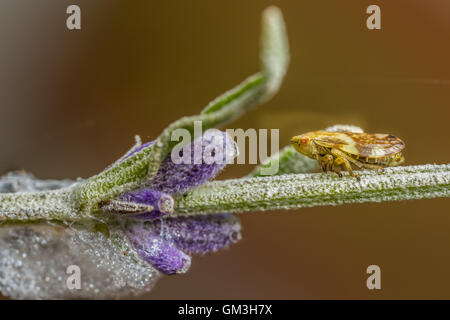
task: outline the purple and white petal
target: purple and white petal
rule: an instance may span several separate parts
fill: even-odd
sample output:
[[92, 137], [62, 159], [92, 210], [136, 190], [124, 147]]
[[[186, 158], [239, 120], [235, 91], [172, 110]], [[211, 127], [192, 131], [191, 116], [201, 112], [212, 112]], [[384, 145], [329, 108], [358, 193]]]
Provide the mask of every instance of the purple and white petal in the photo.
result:
[[169, 239], [180, 249], [188, 253], [204, 254], [210, 252], [214, 252], [227, 247], [234, 243], [238, 242], [241, 238], [241, 225], [239, 219], [229, 214], [207, 214], [209, 215], [187, 216], [180, 216], [157, 220], [152, 222], [153, 227], [157, 233], [161, 234], [164, 238]]
[[184, 273], [189, 269], [191, 262], [191, 258], [181, 250], [177, 248], [174, 243], [160, 236], [150, 227], [148, 223], [135, 223], [126, 227], [125, 228], [125, 232], [131, 244], [136, 251], [139, 257], [150, 264], [155, 268], [163, 273], [168, 275], [175, 274]]
[[200, 185], [214, 178], [227, 164], [231, 162], [237, 154], [237, 147], [231, 136], [224, 132], [215, 129], [206, 131], [204, 135], [189, 145], [179, 148], [174, 148], [171, 154], [167, 155], [162, 162], [156, 175], [152, 180], [147, 183], [149, 188], [162, 191], [171, 194], [182, 193], [192, 188]]
[[150, 220], [159, 218], [171, 214], [174, 208], [174, 200], [170, 195], [163, 192], [144, 188], [125, 193], [114, 199], [100, 206], [103, 211], [119, 214], [129, 215], [129, 216], [133, 215], [138, 218]]

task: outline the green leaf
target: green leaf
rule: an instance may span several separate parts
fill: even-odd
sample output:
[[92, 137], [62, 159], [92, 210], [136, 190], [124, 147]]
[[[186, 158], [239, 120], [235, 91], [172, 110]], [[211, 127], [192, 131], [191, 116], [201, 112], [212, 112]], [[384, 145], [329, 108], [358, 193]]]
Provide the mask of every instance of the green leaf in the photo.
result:
[[268, 80], [265, 82], [266, 90], [265, 98], [267, 99], [277, 92], [282, 82], [288, 67], [290, 58], [289, 55], [289, 48], [286, 30], [281, 11], [276, 6], [271, 6], [264, 10], [263, 16], [261, 44], [262, 45], [261, 56], [262, 69]]

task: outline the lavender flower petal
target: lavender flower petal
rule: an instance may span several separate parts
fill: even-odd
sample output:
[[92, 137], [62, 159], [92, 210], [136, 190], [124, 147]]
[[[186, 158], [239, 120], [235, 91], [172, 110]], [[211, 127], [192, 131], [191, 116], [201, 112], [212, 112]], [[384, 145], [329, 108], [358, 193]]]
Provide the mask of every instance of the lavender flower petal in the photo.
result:
[[211, 214], [208, 215], [172, 217], [153, 221], [152, 224], [155, 232], [163, 235], [166, 239], [170, 239], [177, 247], [185, 252], [190, 253], [204, 254], [208, 252], [214, 252], [227, 247], [232, 244], [238, 242], [241, 238], [241, 227], [239, 219], [229, 214]]
[[225, 248], [241, 239], [241, 226], [239, 220], [235, 217], [229, 214], [213, 214], [209, 215], [172, 217], [146, 222], [134, 220], [135, 221], [127, 221], [124, 227], [125, 233], [139, 256], [157, 269], [166, 274], [185, 273], [190, 265], [190, 257], [185, 253], [192, 253], [203, 254]]
[[127, 236], [140, 258], [152, 265], [156, 269], [168, 275], [181, 273], [185, 273], [190, 268], [191, 258], [186, 254], [180, 250], [171, 242], [159, 236], [147, 225], [143, 223], [129, 225], [125, 230]]
[[148, 189], [140, 189], [122, 194], [117, 198], [101, 206], [102, 210], [109, 212], [130, 215], [134, 213], [135, 217], [149, 220], [163, 217], [173, 212], [174, 204], [173, 198], [167, 194], [159, 191]]
[[[171, 194], [182, 193], [196, 186], [200, 185], [213, 178], [237, 155], [237, 149], [233, 140], [227, 133], [216, 130], [208, 130], [203, 136], [180, 150], [176, 149], [164, 158], [156, 175], [152, 180], [148, 182], [149, 188], [165, 192]], [[182, 163], [175, 163], [172, 159], [173, 152], [180, 152], [183, 159]]]
[[[181, 152], [184, 156], [180, 162], [173, 160], [174, 153], [167, 155], [162, 162], [156, 176], [150, 181], [146, 183], [146, 187], [141, 189], [128, 192], [119, 196], [115, 199], [99, 205], [105, 211], [114, 213], [129, 214], [134, 214], [137, 218], [150, 220], [160, 218], [173, 212], [174, 200], [169, 194], [181, 193], [191, 188], [202, 184], [208, 180], [213, 178], [237, 155], [237, 149], [233, 140], [227, 133], [214, 129], [209, 129], [201, 138], [197, 139], [189, 145], [176, 149], [176, 152]], [[125, 159], [142, 149], [154, 143], [154, 140], [137, 147], [124, 157]]]

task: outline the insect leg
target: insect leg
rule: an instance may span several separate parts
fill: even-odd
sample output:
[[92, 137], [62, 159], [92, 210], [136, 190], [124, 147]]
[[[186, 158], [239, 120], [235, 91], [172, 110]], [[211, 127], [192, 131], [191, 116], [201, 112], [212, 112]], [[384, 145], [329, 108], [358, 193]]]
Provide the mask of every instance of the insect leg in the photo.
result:
[[341, 179], [343, 175], [342, 176], [341, 169], [341, 164], [337, 163], [336, 162], [336, 161], [333, 162], [332, 171], [333, 171], [338, 174], [338, 175]]
[[321, 167], [323, 172], [327, 172], [330, 171], [333, 163], [333, 156], [329, 154], [327, 154], [323, 156], [319, 156], [319, 164]]
[[351, 176], [356, 178], [359, 180], [361, 179], [354, 173], [350, 163], [346, 158], [342, 157], [337, 157], [334, 161], [335, 164], [339, 166], [341, 166], [343, 165], [347, 171], [348, 171]]
[[349, 162], [356, 166], [358, 169], [362, 168], [363, 164], [363, 163], [347, 155], [346, 153], [334, 148], [333, 147], [330, 151], [332, 155], [336, 157], [337, 158], [341, 157], [345, 159]]

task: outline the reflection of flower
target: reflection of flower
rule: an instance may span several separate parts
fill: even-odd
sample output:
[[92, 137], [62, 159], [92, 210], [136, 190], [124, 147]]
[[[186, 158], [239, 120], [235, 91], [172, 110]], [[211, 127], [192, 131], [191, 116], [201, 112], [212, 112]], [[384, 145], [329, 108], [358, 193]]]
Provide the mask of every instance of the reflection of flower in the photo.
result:
[[185, 253], [193, 253], [202, 254], [215, 251], [227, 247], [231, 244], [240, 240], [240, 232], [241, 228], [239, 220], [235, 217], [229, 214], [213, 214], [209, 215], [170, 217], [163, 219], [159, 219], [152, 221], [133, 221], [128, 223], [125, 227], [126, 234], [139, 256], [160, 271], [167, 274], [181, 273], [186, 272], [190, 265], [190, 257]]
[[[132, 217], [132, 221], [124, 225], [125, 231], [131, 243], [140, 257], [162, 272], [168, 274], [181, 273], [186, 271], [190, 264], [190, 257], [185, 253], [205, 253], [218, 250], [238, 241], [240, 237], [240, 225], [238, 219], [228, 214], [214, 215], [168, 217], [173, 211], [174, 201], [172, 196], [181, 194], [192, 188], [200, 185], [213, 178], [235, 157], [237, 149], [231, 137], [226, 133], [216, 130], [207, 132], [200, 138], [177, 151], [182, 160], [179, 164], [175, 163], [171, 155], [167, 155], [162, 162], [156, 175], [150, 181], [146, 181], [141, 188], [120, 195], [114, 200], [102, 206], [103, 210]], [[133, 150], [127, 157], [153, 142], [150, 142]]]

